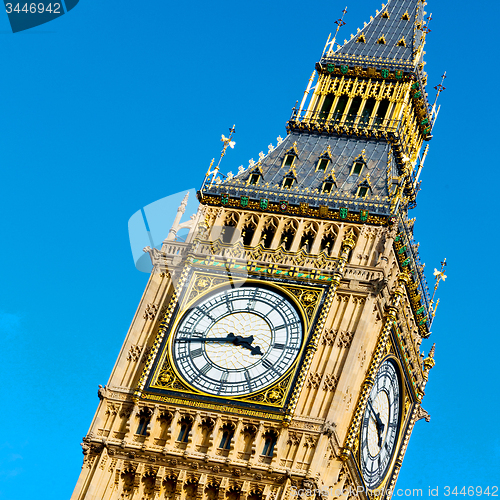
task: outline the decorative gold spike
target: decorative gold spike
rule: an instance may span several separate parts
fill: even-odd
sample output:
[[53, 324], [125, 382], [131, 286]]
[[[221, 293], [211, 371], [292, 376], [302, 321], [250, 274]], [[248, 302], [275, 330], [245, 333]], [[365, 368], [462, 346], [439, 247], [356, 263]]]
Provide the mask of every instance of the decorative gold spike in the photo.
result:
[[436, 344], [434, 343], [429, 353], [427, 358], [425, 358], [423, 362], [425, 372], [426, 371], [427, 372], [435, 366], [435, 362], [434, 358], [435, 352], [435, 346]]

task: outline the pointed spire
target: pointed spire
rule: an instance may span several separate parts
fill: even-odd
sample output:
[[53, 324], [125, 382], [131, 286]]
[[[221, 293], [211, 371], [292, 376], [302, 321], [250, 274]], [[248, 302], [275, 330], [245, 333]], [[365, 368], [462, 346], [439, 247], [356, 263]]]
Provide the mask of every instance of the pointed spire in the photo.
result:
[[181, 204], [178, 209], [178, 212], [181, 211], [184, 213], [188, 202], [189, 194], [189, 190], [184, 197], [181, 203]]
[[434, 343], [429, 353], [429, 357], [434, 359], [435, 349], [436, 344]]
[[425, 3], [421, 0], [389, 0], [388, 4], [373, 18], [353, 37], [337, 50], [332, 46], [321, 60], [325, 62], [343, 64], [352, 64], [361, 65], [361, 59], [364, 65], [373, 66], [378, 66], [409, 71], [416, 71], [422, 62], [423, 48], [426, 33], [430, 31], [425, 27], [426, 22], [424, 8]]

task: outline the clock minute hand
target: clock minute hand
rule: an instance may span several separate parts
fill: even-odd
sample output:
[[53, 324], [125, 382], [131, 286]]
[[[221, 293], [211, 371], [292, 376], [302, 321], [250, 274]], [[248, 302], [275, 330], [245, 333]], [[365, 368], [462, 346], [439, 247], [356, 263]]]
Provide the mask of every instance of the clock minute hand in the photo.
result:
[[381, 447], [382, 435], [383, 432], [385, 427], [385, 424], [381, 421], [379, 413], [376, 413], [371, 403], [370, 399], [368, 399], [368, 405], [369, 405], [372, 412], [375, 417], [376, 423], [377, 432], [379, 440], [378, 442], [378, 446]]
[[370, 409], [374, 416], [376, 421], [377, 427], [381, 426], [383, 427], [384, 425], [380, 419], [379, 414], [375, 412], [375, 411], [371, 403], [370, 399], [368, 399], [368, 404], [370, 408]]

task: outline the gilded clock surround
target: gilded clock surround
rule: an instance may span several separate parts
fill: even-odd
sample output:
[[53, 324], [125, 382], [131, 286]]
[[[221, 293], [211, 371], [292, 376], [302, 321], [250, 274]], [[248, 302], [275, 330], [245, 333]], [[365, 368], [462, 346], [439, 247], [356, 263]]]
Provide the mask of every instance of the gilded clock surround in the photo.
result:
[[[188, 201], [186, 196], [161, 249], [146, 247], [154, 268], [107, 386], [99, 388], [99, 405], [90, 428], [82, 443], [84, 462], [72, 499], [257, 500], [305, 499], [304, 490], [316, 491], [314, 500], [325, 500], [325, 491], [341, 500], [381, 498], [394, 488], [415, 422], [431, 418], [421, 405], [430, 371], [434, 365], [435, 347], [424, 356], [421, 342], [428, 337], [437, 305], [430, 296], [413, 234], [415, 220], [408, 217], [419, 190], [419, 176], [428, 148], [420, 155], [423, 142], [431, 139], [436, 113], [427, 103], [423, 53], [427, 33], [422, 0], [389, 0], [383, 11], [341, 47], [329, 39], [300, 105], [295, 107], [286, 125], [288, 134], [235, 175], [221, 176], [221, 162], [210, 166], [198, 194], [200, 209], [188, 222], [180, 223]], [[171, 341], [182, 318], [199, 300], [225, 288], [255, 286], [277, 290], [294, 304], [304, 325], [304, 337], [298, 357], [272, 384], [250, 394], [227, 397], [204, 393], [182, 378], [172, 359]], [[373, 491], [366, 487], [360, 462], [362, 422], [379, 368], [388, 358], [399, 368], [402, 396], [401, 421], [396, 443], [385, 476]], [[180, 226], [190, 229], [186, 242], [175, 239]], [[224, 142], [220, 160], [226, 156], [235, 128]]]
[[[260, 391], [248, 395], [231, 397], [231, 402], [247, 403], [255, 407], [266, 407], [269, 412], [271, 408], [284, 411], [295, 378], [300, 375], [299, 366], [307, 345], [311, 339], [318, 310], [323, 302], [327, 291], [324, 286], [276, 281], [249, 279], [245, 280], [239, 278], [237, 274], [232, 274], [232, 286], [241, 286], [245, 285], [264, 286], [277, 290], [294, 303], [301, 316], [304, 326], [304, 340], [298, 355], [293, 364], [282, 377], [270, 386]], [[203, 298], [228, 288], [228, 279], [224, 276], [219, 276], [200, 270], [194, 270], [189, 277], [187, 287], [182, 293], [179, 303], [179, 307], [171, 325], [165, 322], [161, 323], [169, 330], [169, 336], [158, 354], [159, 358], [154, 369], [152, 367], [153, 359], [150, 359], [145, 369], [145, 373], [152, 371], [149, 382], [140, 397], [148, 400], [148, 389], [155, 390], [156, 395], [160, 391], [171, 396], [175, 393], [182, 393], [185, 399], [191, 396], [196, 397], [201, 396], [212, 402], [218, 399], [227, 400], [228, 396], [216, 396], [194, 389], [182, 377], [176, 368], [172, 359], [171, 342], [171, 336], [185, 313]], [[282, 419], [284, 415], [276, 415], [276, 419]], [[226, 402], [225, 408], [229, 407]], [[236, 414], [239, 409], [235, 408]]]

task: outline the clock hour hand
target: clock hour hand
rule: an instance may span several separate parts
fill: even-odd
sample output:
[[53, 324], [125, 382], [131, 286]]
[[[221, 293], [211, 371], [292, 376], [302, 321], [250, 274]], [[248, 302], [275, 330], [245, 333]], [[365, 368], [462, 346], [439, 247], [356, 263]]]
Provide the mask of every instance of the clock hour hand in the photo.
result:
[[240, 346], [246, 349], [250, 350], [252, 355], [261, 355], [263, 354], [259, 346], [251, 346], [254, 340], [254, 336], [244, 337], [240, 336], [236, 336], [230, 332], [226, 338], [230, 341], [236, 346]]
[[200, 342], [231, 343], [236, 346], [239, 346], [246, 349], [250, 350], [252, 355], [261, 355], [263, 354], [259, 346], [251, 346], [254, 340], [254, 336], [244, 337], [240, 336], [236, 336], [232, 333], [230, 333], [224, 338], [188, 338], [176, 339], [176, 341], [191, 342]]

